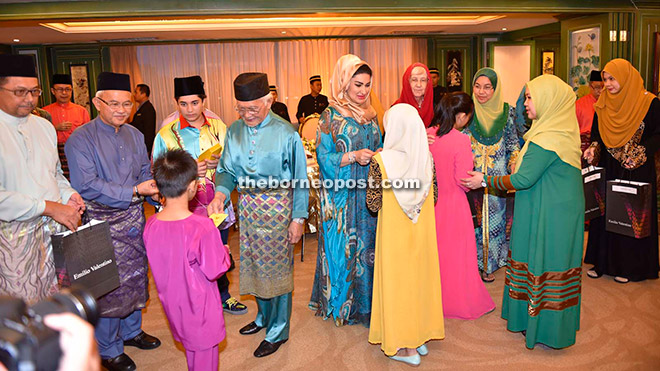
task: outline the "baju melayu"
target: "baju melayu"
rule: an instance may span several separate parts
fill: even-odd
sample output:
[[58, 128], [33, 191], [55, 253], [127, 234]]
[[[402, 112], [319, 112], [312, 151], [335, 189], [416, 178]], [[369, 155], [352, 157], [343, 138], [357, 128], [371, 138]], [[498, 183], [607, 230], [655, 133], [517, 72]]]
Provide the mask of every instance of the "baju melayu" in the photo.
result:
[[[205, 120], [200, 129], [191, 126], [176, 110], [164, 120], [165, 124], [156, 136], [153, 149], [153, 160], [157, 158], [168, 150], [177, 149], [183, 149], [196, 159], [205, 151], [218, 143], [224, 144], [227, 128], [223, 121], [211, 111], [206, 110], [204, 114]], [[208, 168], [205, 177], [200, 179], [196, 195], [189, 203], [189, 210], [200, 216], [207, 217], [207, 206], [213, 200], [215, 193], [215, 168]], [[223, 212], [230, 216], [218, 227], [221, 231], [228, 234], [228, 229], [236, 220], [233, 209], [233, 205], [229, 203]], [[218, 281], [218, 286], [223, 303], [231, 298], [228, 288], [230, 283], [226, 275], [222, 275]], [[223, 242], [226, 243], [226, 237], [223, 237]]]
[[133, 187], [152, 178], [151, 173], [151, 165], [147, 154], [143, 135], [133, 126], [125, 124], [117, 130], [97, 117], [72, 134], [65, 146], [65, 151], [71, 167], [71, 184], [80, 194], [85, 201], [90, 218], [108, 221], [120, 277], [120, 287], [98, 299], [100, 319], [96, 328], [96, 336], [99, 346], [99, 353], [103, 359], [116, 357], [123, 353], [123, 340], [130, 340], [141, 333], [141, 309], [145, 307], [148, 296], [147, 257], [142, 237], [145, 221], [142, 199], [133, 196]]
[[293, 285], [293, 246], [288, 243], [288, 229], [293, 218], [306, 218], [309, 194], [307, 187], [269, 187], [265, 188], [251, 187], [241, 180], [248, 179], [256, 181], [307, 180], [305, 152], [300, 138], [291, 125], [270, 111], [265, 119], [255, 127], [248, 127], [241, 118], [234, 122], [228, 130], [223, 153], [216, 174], [216, 190], [221, 192], [229, 199], [230, 192], [238, 185], [239, 199], [240, 243], [240, 295], [255, 295], [259, 310], [255, 322], [257, 326], [267, 328], [265, 340], [272, 343], [288, 339], [289, 333]]
[[[227, 129], [226, 126], [217, 115], [204, 115], [205, 120], [200, 129], [191, 126], [177, 111], [169, 116], [165, 121], [167, 122], [157, 134], [154, 142], [153, 155], [154, 160], [169, 150], [178, 149], [182, 149], [189, 153], [193, 158], [197, 159], [203, 152], [219, 143], [224, 144]], [[194, 198], [190, 201], [189, 206], [190, 211], [202, 216], [207, 216], [206, 208], [213, 199], [215, 192], [215, 186], [214, 182], [216, 169], [209, 168], [206, 172], [206, 176], [199, 181], [197, 193]]]
[[56, 126], [63, 122], [71, 122], [71, 128], [66, 131], [57, 131], [57, 147], [64, 175], [68, 178], [69, 176], [69, 170], [64, 151], [64, 145], [74, 130], [86, 123], [90, 121], [90, 116], [88, 110], [77, 104], [70, 102], [63, 104], [56, 102], [42, 108], [51, 114], [53, 126]]
[[45, 209], [45, 201], [67, 203], [70, 197], [75, 191], [63, 176], [56, 149], [56, 135], [53, 126], [45, 119], [32, 115], [21, 118], [10, 115], [0, 109], [0, 201], [0, 255], [0, 294], [18, 297], [31, 303], [42, 299], [56, 292], [57, 286], [50, 235], [60, 231], [61, 225], [51, 218], [42, 215]]

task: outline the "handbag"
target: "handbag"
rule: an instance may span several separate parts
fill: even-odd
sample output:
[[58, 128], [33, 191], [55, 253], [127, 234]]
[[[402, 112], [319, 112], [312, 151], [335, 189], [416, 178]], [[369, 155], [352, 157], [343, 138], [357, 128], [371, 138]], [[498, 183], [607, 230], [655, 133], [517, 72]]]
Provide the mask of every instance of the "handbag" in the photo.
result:
[[652, 195], [651, 184], [647, 183], [617, 179], [607, 182], [606, 211], [606, 230], [610, 232], [616, 233], [639, 239], [650, 236], [652, 215]]
[[107, 221], [89, 220], [86, 211], [83, 215], [83, 223], [75, 232], [69, 231], [58, 233], [51, 236], [57, 279], [61, 287], [68, 287], [74, 284], [88, 291], [97, 299], [120, 286], [119, 276], [109, 226]]
[[585, 221], [593, 219], [605, 215], [606, 184], [605, 169], [600, 167], [589, 166], [582, 169], [583, 186], [585, 201]]

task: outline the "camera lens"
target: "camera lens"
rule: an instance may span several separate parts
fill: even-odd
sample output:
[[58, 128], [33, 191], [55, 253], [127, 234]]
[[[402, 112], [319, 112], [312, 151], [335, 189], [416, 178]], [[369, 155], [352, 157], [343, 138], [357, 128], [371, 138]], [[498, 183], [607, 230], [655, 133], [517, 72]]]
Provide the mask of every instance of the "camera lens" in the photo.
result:
[[59, 293], [54, 295], [50, 298], [59, 303], [67, 309], [67, 311], [77, 314], [88, 322], [93, 326], [95, 326], [98, 320], [98, 309], [96, 301], [92, 295], [88, 291], [74, 287], [64, 289]]

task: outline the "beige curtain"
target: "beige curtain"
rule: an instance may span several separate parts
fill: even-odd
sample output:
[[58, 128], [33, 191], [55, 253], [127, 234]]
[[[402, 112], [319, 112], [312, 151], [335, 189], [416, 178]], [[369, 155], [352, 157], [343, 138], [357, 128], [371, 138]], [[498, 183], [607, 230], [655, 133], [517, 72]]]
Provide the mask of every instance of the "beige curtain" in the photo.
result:
[[372, 86], [384, 109], [387, 110], [399, 97], [401, 89], [401, 80], [405, 71], [410, 64], [417, 62], [426, 63], [427, 57], [426, 40], [420, 39], [374, 39], [352, 40], [352, 52], [371, 65], [373, 69], [374, 73]]
[[334, 39], [302, 40], [271, 42], [257, 42], [155, 45], [116, 47], [110, 49], [113, 72], [129, 73], [134, 84], [145, 83], [151, 87], [151, 100], [157, 112], [158, 127], [164, 118], [176, 109], [173, 88], [173, 77], [200, 75], [204, 81], [207, 95], [207, 108], [219, 115], [228, 126], [238, 118], [234, 109], [233, 80], [239, 73], [258, 71], [268, 73], [269, 83], [278, 86], [279, 100], [287, 105], [290, 117], [294, 122], [299, 98], [309, 93], [308, 77], [320, 73], [325, 92], [329, 86], [329, 79], [338, 58], [347, 53], [356, 54], [371, 65], [374, 70], [373, 87], [385, 110], [399, 97], [403, 73], [410, 64], [418, 61], [425, 62], [427, 58], [426, 41], [422, 39], [397, 39], [366, 39], [358, 40]]
[[137, 55], [137, 46], [118, 46], [109, 48], [110, 52], [112, 72], [128, 74], [131, 78], [132, 87], [143, 82]]

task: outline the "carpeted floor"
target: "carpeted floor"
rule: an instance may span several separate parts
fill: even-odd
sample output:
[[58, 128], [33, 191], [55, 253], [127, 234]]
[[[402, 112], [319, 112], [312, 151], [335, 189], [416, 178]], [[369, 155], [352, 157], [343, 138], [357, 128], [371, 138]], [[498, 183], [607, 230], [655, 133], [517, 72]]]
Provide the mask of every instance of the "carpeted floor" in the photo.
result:
[[[595, 280], [583, 274], [582, 315], [581, 326], [575, 345], [563, 350], [544, 349], [538, 346], [531, 351], [526, 348], [521, 334], [508, 332], [500, 315], [504, 268], [495, 273], [496, 281], [486, 286], [497, 305], [496, 310], [477, 320], [469, 321], [449, 319], [445, 321], [446, 339], [428, 343], [429, 355], [422, 358], [420, 369], [437, 370], [526, 370], [533, 369], [558, 370], [660, 370], [660, 280], [623, 284], [616, 283], [608, 276]], [[239, 299], [249, 307], [248, 314], [239, 316], [225, 315], [227, 338], [220, 346], [220, 370], [407, 370], [409, 366], [387, 359], [378, 346], [367, 343], [368, 329], [362, 326], [335, 327], [332, 321], [315, 317], [307, 305], [310, 297], [316, 258], [316, 237], [308, 234], [305, 249], [305, 261], [300, 263], [300, 243], [296, 249], [295, 284], [290, 339], [278, 352], [265, 358], [257, 359], [252, 354], [264, 336], [263, 332], [250, 336], [243, 336], [238, 333], [239, 328], [253, 320], [256, 313], [256, 304], [253, 297], [246, 296]], [[128, 347], [125, 352], [133, 358], [140, 370], [186, 370], [185, 354], [182, 347], [173, 341], [152, 280], [150, 280], [150, 300], [143, 316], [143, 330], [162, 339], [162, 346], [155, 350], [142, 350]], [[231, 282], [230, 293], [238, 295], [238, 268], [229, 274]], [[230, 233], [230, 245], [233, 255], [238, 258], [238, 230]]]

